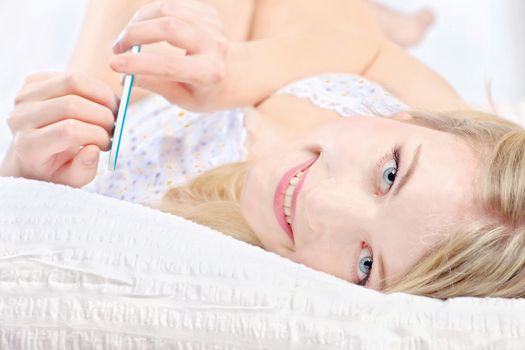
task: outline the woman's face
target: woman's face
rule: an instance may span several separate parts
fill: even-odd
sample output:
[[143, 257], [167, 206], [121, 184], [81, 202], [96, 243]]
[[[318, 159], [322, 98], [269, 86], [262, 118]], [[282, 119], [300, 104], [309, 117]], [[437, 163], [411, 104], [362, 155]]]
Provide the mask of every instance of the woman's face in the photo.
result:
[[[276, 149], [270, 154], [255, 161], [247, 173], [241, 199], [241, 211], [265, 249], [294, 261], [361, 285], [368, 277], [367, 286], [378, 290], [390, 285], [413, 265], [440, 238], [451, 228], [477, 213], [473, 203], [473, 184], [477, 174], [477, 163], [468, 147], [453, 135], [393, 119], [366, 117], [352, 117], [327, 124], [315, 132], [285, 148]], [[294, 176], [301, 168], [305, 175]]]

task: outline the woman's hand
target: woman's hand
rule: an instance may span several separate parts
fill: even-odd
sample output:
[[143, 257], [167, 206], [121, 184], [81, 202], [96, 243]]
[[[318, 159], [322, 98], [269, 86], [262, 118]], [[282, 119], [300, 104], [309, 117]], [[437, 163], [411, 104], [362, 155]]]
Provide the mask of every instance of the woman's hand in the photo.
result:
[[[111, 68], [120, 73], [135, 74], [135, 84], [163, 96], [171, 102], [189, 110], [198, 111], [207, 111], [230, 107], [228, 92], [229, 75], [228, 66], [228, 57], [230, 45], [222, 31], [222, 24], [215, 9], [197, 0], [166, 0], [154, 2], [143, 7], [138, 11], [113, 45], [114, 56], [110, 61]], [[148, 50], [148, 44], [167, 42], [169, 44], [161, 50]], [[146, 45], [140, 54], [124, 53], [134, 45]]]
[[7, 121], [14, 138], [0, 169], [0, 175], [22, 177], [80, 187], [90, 182], [96, 174], [100, 151], [109, 151], [114, 123], [114, 115], [117, 108], [117, 101], [110, 87], [97, 80], [76, 74], [56, 73], [41, 73], [27, 77], [15, 100], [15, 107]]

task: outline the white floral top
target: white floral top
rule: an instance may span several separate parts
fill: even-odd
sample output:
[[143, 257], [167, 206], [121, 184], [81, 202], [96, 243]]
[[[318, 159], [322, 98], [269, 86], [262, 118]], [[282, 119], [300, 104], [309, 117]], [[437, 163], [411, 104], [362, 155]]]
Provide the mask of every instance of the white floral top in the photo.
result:
[[[102, 158], [97, 175], [94, 180], [82, 189], [124, 200], [149, 205], [157, 203], [168, 188], [182, 184], [204, 171], [223, 164], [243, 160], [247, 154], [244, 148], [246, 133], [244, 122], [244, 113], [240, 108], [211, 113], [197, 113], [189, 112], [171, 104], [159, 96], [152, 96], [129, 107], [124, 128], [116, 172], [107, 171], [107, 159]], [[389, 115], [408, 108], [380, 86], [361, 77], [347, 74], [325, 74], [304, 79], [293, 83], [279, 90], [276, 94], [288, 94], [307, 99], [319, 107], [335, 111], [343, 117], [355, 115]]]

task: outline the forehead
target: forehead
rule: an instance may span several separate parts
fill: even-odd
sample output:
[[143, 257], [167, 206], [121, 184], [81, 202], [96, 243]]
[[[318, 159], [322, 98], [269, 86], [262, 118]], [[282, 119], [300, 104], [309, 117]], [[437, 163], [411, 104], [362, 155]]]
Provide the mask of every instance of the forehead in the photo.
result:
[[[457, 135], [405, 122], [396, 122], [401, 132], [402, 141], [410, 150], [409, 155], [417, 147], [421, 145], [421, 153], [418, 164], [418, 171], [414, 175], [414, 189], [424, 190], [436, 194], [438, 199], [444, 196], [438, 196], [438, 192], [447, 191], [451, 195], [450, 199], [456, 199], [463, 202], [471, 200], [480, 166], [479, 161], [475, 155], [471, 146]], [[426, 186], [423, 188], [417, 187]]]
[[448, 133], [404, 122], [395, 122], [400, 130], [401, 141], [406, 150], [402, 165], [405, 169], [400, 169], [400, 176], [412, 160], [413, 151], [420, 145], [421, 149], [417, 167], [411, 179], [411, 184], [407, 184], [403, 196], [405, 203], [411, 202], [421, 205], [412, 206], [411, 210], [418, 214], [426, 224], [433, 222], [432, 218], [448, 222], [456, 220], [461, 220], [477, 211], [475, 207], [475, 193], [479, 179], [480, 163], [470, 146], [458, 136]]
[[392, 239], [388, 241], [389, 248], [384, 247], [384, 260], [389, 262], [385, 268], [387, 280], [406, 271], [429, 249], [440, 239], [455, 232], [454, 229], [476, 216], [479, 211], [476, 207], [475, 196], [476, 181], [479, 170], [479, 165], [471, 149], [455, 135], [408, 124], [399, 127], [411, 132], [403, 135], [403, 144], [406, 149], [398, 175], [402, 175], [411, 160], [414, 149], [421, 145], [421, 149], [418, 164], [410, 180], [396, 198], [391, 198], [386, 206], [390, 214], [386, 224], [390, 227]]
[[[413, 152], [417, 147], [421, 146], [417, 167], [414, 171], [410, 185], [406, 185], [404, 191], [404, 198], [415, 203], [425, 204], [413, 209], [436, 216], [440, 213], [447, 218], [455, 217], [460, 218], [473, 206], [475, 186], [479, 169], [478, 163], [469, 147], [457, 137], [453, 135], [433, 130], [429, 130], [418, 135], [412, 135], [405, 138], [406, 149], [404, 163], [405, 168], [412, 160]], [[401, 174], [404, 169], [399, 169]]]

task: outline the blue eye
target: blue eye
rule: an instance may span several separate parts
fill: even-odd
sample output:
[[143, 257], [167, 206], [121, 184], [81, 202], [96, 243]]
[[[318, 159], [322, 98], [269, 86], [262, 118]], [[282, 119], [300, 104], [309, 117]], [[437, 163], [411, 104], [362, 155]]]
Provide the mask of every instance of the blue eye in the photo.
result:
[[368, 248], [362, 248], [358, 260], [357, 274], [360, 281], [359, 285], [366, 285], [371, 273], [373, 261], [373, 258]]
[[386, 163], [382, 169], [382, 174], [380, 184], [380, 188], [383, 193], [386, 193], [393, 185], [395, 181], [398, 170], [398, 166], [397, 161], [396, 159], [393, 159]]

